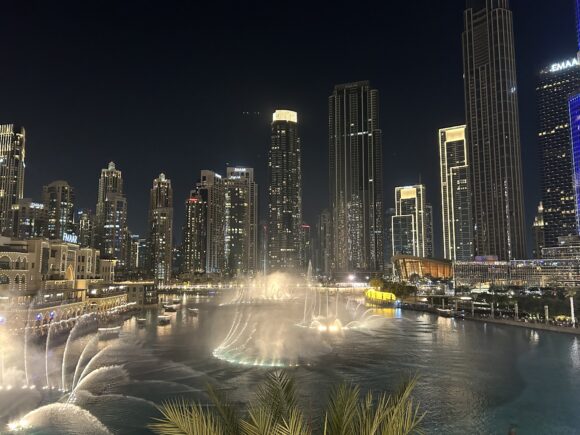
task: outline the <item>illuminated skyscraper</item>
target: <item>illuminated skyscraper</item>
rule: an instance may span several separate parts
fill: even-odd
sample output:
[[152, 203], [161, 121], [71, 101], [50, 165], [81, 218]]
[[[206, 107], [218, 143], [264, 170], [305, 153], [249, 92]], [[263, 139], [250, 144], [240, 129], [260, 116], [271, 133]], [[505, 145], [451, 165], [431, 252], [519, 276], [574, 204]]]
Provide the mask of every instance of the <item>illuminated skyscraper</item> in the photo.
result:
[[257, 185], [254, 181], [254, 168], [228, 167], [225, 182], [225, 247], [226, 271], [230, 276], [247, 275], [252, 275], [257, 271], [258, 251], [257, 233], [258, 229], [258, 192]]
[[48, 222], [46, 236], [50, 239], [58, 239], [68, 241], [73, 241], [78, 239], [75, 233], [74, 216], [74, 209], [75, 197], [74, 188], [67, 182], [63, 180], [59, 180], [51, 183], [43, 188], [43, 203], [47, 214]]
[[330, 277], [332, 269], [332, 238], [331, 213], [326, 209], [321, 212], [318, 218], [316, 229], [314, 256], [314, 266], [318, 274], [324, 277]]
[[45, 237], [47, 226], [47, 214], [44, 204], [32, 201], [30, 198], [23, 198], [12, 206], [11, 219], [12, 237], [23, 240], [41, 237]]
[[186, 218], [182, 248], [184, 267], [184, 273], [189, 276], [196, 274], [220, 274], [224, 272], [226, 263], [225, 258], [225, 185], [221, 175], [209, 170], [202, 170], [200, 180], [186, 202]]
[[76, 214], [76, 222], [75, 220], [76, 233], [78, 237], [78, 243], [83, 247], [94, 247], [94, 222], [95, 218], [91, 210], [79, 210]]
[[206, 264], [207, 242], [207, 190], [202, 191], [197, 188], [192, 190], [188, 198], [185, 203], [185, 223], [183, 229], [182, 254], [183, 262], [182, 271], [186, 278], [191, 278], [195, 275], [205, 273]]
[[271, 145], [269, 153], [269, 169], [268, 208], [269, 217], [268, 230], [268, 249], [269, 271], [281, 271], [292, 270], [296, 271], [300, 269], [300, 233], [302, 220], [301, 152], [298, 131], [298, 118], [296, 112], [288, 110], [276, 110], [273, 115], [271, 141]]
[[24, 186], [25, 162], [25, 132], [24, 128], [18, 128], [11, 124], [0, 125], [0, 234], [11, 235], [12, 231], [11, 211], [13, 205], [17, 204], [19, 200], [23, 198]]
[[544, 243], [546, 247], [553, 247], [558, 245], [558, 237], [577, 233], [575, 203], [572, 172], [572, 150], [570, 136], [570, 121], [568, 103], [568, 96], [580, 89], [580, 67], [576, 58], [571, 59], [552, 64], [541, 71], [538, 85], [536, 89], [537, 97], [539, 126], [538, 139], [540, 153], [543, 214]]
[[440, 176], [441, 180], [443, 242], [444, 258], [452, 260], [469, 261], [473, 258], [473, 227], [469, 176], [468, 155], [466, 137], [466, 125], [439, 129]]
[[420, 184], [419, 185], [399, 187], [395, 187], [395, 214], [392, 218], [392, 233], [393, 255], [409, 255], [421, 257], [426, 257], [429, 253], [427, 239], [427, 225], [425, 195], [425, 186]]
[[512, 16], [508, 0], [468, 0], [464, 15], [463, 50], [465, 100], [469, 165], [474, 226], [474, 255], [496, 255], [501, 260], [525, 258], [525, 231], [517, 86]]
[[173, 228], [173, 193], [170, 179], [166, 178], [165, 174], [161, 173], [158, 178], [154, 179], [152, 188], [150, 192], [149, 225], [149, 237], [151, 268], [155, 281], [161, 283], [166, 283], [170, 281], [172, 270], [172, 260], [173, 254], [172, 250]]
[[536, 215], [534, 219], [532, 230], [533, 230], [534, 241], [533, 258], [542, 258], [542, 253], [545, 246], [545, 223], [543, 203], [541, 201], [538, 206]]
[[127, 204], [126, 199], [123, 193], [123, 182], [121, 170], [117, 170], [114, 163], [110, 162], [107, 169], [102, 169], [99, 183], [97, 204], [96, 207], [95, 240], [96, 247], [101, 250], [101, 258], [110, 259], [117, 259], [117, 268], [123, 268], [125, 264], [127, 251], [126, 247], [127, 239]]
[[371, 88], [368, 80], [335, 86], [334, 92], [329, 98], [329, 148], [330, 204], [332, 213], [334, 262], [335, 272], [342, 273], [354, 271], [371, 272], [383, 272], [383, 188], [381, 131], [379, 125], [379, 96], [377, 90]]

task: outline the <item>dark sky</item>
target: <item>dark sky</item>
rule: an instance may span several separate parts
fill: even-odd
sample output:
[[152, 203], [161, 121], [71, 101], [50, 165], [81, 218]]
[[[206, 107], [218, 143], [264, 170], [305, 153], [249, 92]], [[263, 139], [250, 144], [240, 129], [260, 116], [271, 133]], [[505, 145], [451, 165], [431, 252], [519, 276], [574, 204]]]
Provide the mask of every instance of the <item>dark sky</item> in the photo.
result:
[[[437, 252], [441, 251], [437, 129], [464, 122], [461, 46], [463, 0], [422, 0], [362, 2], [269, 1], [265, 3], [174, 1], [2, 1], [0, 123], [19, 123], [27, 128], [27, 158], [26, 195], [40, 200], [42, 185], [63, 178], [77, 188], [78, 206], [95, 208], [99, 171], [112, 159], [123, 172], [129, 206], [129, 227], [136, 233], [145, 234], [149, 192], [153, 179], [163, 170], [175, 186], [176, 233], [180, 239], [184, 200], [203, 168], [225, 173], [226, 164], [255, 166], [264, 193], [271, 113], [276, 107], [298, 110], [303, 153], [304, 217], [310, 223], [327, 201], [327, 98], [335, 84], [367, 79], [380, 90], [387, 206], [392, 203], [394, 186], [423, 180], [436, 215]], [[576, 55], [573, 0], [512, 0], [515, 26], [527, 219], [530, 226], [539, 196], [535, 95], [537, 72], [547, 64]]]

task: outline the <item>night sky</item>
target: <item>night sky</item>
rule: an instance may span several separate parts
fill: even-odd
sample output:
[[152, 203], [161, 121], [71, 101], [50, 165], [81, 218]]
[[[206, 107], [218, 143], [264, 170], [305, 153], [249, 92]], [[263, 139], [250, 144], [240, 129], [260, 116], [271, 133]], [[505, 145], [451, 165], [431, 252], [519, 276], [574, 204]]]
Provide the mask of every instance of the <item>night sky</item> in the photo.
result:
[[[298, 111], [303, 155], [304, 217], [309, 224], [327, 203], [328, 98], [335, 84], [368, 79], [380, 92], [384, 154], [386, 205], [392, 207], [394, 186], [423, 181], [427, 186], [427, 198], [435, 207], [436, 252], [441, 254], [439, 169], [437, 138], [438, 128], [464, 123], [461, 45], [464, 0], [313, 2], [270, 1], [263, 4], [180, 1], [139, 2], [79, 1], [3, 1], [0, 38], [2, 49], [0, 123], [17, 123], [27, 129], [27, 169], [24, 196], [40, 199], [43, 185], [57, 179], [65, 179], [77, 189], [77, 206], [95, 209], [99, 172], [112, 159], [123, 172], [129, 207], [129, 227], [135, 233], [146, 234], [148, 197], [153, 178], [163, 171], [173, 181], [175, 205], [175, 234], [180, 240], [184, 201], [203, 168], [225, 173], [226, 164], [256, 167], [262, 202], [261, 209], [265, 211], [265, 185], [271, 111], [280, 107]], [[535, 99], [537, 72], [549, 63], [576, 55], [573, 0], [513, 0], [527, 221], [530, 226], [540, 196]]]

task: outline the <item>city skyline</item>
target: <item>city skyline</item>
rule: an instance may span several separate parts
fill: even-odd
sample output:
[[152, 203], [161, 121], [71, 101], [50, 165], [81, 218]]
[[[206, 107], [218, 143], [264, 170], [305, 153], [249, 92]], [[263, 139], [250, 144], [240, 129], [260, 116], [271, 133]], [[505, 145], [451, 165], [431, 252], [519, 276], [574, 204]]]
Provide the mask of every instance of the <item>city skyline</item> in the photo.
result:
[[[414, 42], [407, 42], [395, 51], [389, 65], [372, 62], [338, 73], [326, 74], [326, 68], [319, 65], [309, 73], [314, 82], [310, 84], [303, 73], [291, 81], [271, 77], [258, 88], [254, 100], [240, 90], [227, 100], [231, 105], [218, 113], [213, 102], [209, 112], [214, 120], [203, 118], [212, 123], [224, 117], [239, 138], [221, 132], [208, 143], [221, 143], [214, 156], [208, 156], [202, 151], [208, 142], [194, 117], [177, 116], [171, 130], [163, 129], [163, 137], [173, 144], [178, 138], [177, 149], [185, 155], [183, 159], [158, 158], [153, 143], [161, 144], [155, 128], [149, 131], [150, 137], [144, 139], [139, 127], [143, 121], [160, 116], [161, 121], [167, 116], [147, 103], [143, 119], [136, 123], [133, 115], [119, 108], [114, 112], [127, 122], [121, 134], [102, 135], [98, 127], [110, 118], [102, 112], [94, 119], [102, 122], [91, 124], [69, 112], [64, 116], [51, 115], [52, 123], [38, 117], [33, 108], [23, 106], [11, 97], [13, 90], [8, 90], [8, 106], [0, 111], [3, 123], [23, 124], [27, 130], [28, 166], [24, 196], [40, 200], [42, 187], [55, 179], [66, 179], [77, 191], [78, 207], [94, 209], [93, 197], [95, 188], [89, 174], [97, 175], [100, 168], [110, 160], [116, 161], [123, 170], [127, 188], [129, 226], [133, 232], [145, 236], [147, 229], [148, 185], [153, 177], [162, 171], [172, 178], [177, 202], [186, 197], [200, 170], [205, 167], [222, 167], [226, 164], [255, 167], [258, 184], [264, 186], [269, 124], [268, 117], [274, 106], [295, 107], [298, 112], [305, 111], [300, 130], [304, 145], [304, 182], [312, 187], [304, 193], [304, 220], [312, 225], [328, 198], [324, 163], [327, 159], [324, 144], [327, 140], [325, 126], [327, 115], [326, 98], [337, 83], [369, 79], [382, 95], [381, 128], [390, 130], [390, 140], [384, 140], [385, 204], [393, 204], [392, 190], [395, 185], [414, 184], [421, 177], [431, 193], [429, 200], [434, 205], [436, 256], [442, 256], [440, 200], [434, 195], [438, 189], [439, 173], [430, 160], [437, 157], [437, 146], [434, 132], [443, 125], [456, 125], [464, 122], [460, 59], [463, 0], [435, 8], [425, 3], [417, 18], [425, 20], [430, 13], [445, 15], [450, 26], [434, 35], [446, 48], [438, 48], [431, 54], [413, 50]], [[510, 3], [514, 11], [517, 65], [522, 113], [522, 142], [526, 196], [526, 231], [529, 232], [537, 204], [540, 198], [535, 117], [535, 87], [539, 71], [552, 63], [570, 58], [575, 53], [573, 17], [562, 8], [556, 9], [538, 2], [523, 2], [515, 0]], [[444, 104], [442, 113], [421, 121], [418, 130], [402, 136], [393, 126], [397, 123], [406, 126], [417, 123], [409, 109], [412, 100], [428, 87], [431, 92], [441, 93], [454, 102]], [[403, 100], [400, 91], [388, 85], [403, 75], [409, 75], [408, 83], [419, 75], [420, 65], [443, 54], [443, 58], [435, 63], [435, 76], [440, 79], [438, 65], [451, 72], [440, 90], [422, 75], [423, 82], [415, 80], [416, 88], [407, 89], [409, 102]], [[65, 135], [48, 133], [60, 120], [75, 121], [72, 132]], [[257, 124], [259, 133], [257, 138], [239, 135], [250, 123]], [[175, 228], [180, 228], [184, 217], [183, 207], [176, 207]], [[63, 165], [57, 170], [55, 165], [71, 154], [81, 169], [71, 163]], [[242, 82], [257, 87], [247, 68], [243, 70]], [[260, 193], [260, 215], [264, 216], [265, 188]], [[50, 170], [38, 171], [41, 160], [52, 163]], [[396, 9], [404, 17], [409, 7], [397, 4]], [[532, 27], [535, 31], [529, 44], [522, 44]], [[421, 152], [426, 158], [414, 161], [411, 156]], [[132, 162], [143, 161], [143, 168], [134, 168]], [[328, 55], [332, 63], [339, 55], [334, 52]], [[426, 20], [423, 32], [429, 31], [431, 24]], [[308, 28], [312, 35], [314, 25], [308, 21]], [[382, 39], [380, 45], [388, 46], [387, 39]], [[528, 236], [528, 253], [533, 244]], [[180, 231], [176, 229], [176, 240], [180, 239]], [[140, 89], [129, 88], [131, 95]], [[28, 11], [34, 19], [38, 12]], [[392, 113], [401, 106], [400, 115]], [[287, 24], [279, 32], [288, 32]], [[105, 78], [119, 85], [111, 76]], [[152, 102], [160, 96], [151, 94]], [[46, 154], [50, 148], [59, 151]], [[266, 88], [269, 98], [263, 97]], [[95, 95], [88, 95], [88, 103]], [[183, 134], [185, 126], [190, 134]], [[76, 28], [70, 31], [83, 32]]]

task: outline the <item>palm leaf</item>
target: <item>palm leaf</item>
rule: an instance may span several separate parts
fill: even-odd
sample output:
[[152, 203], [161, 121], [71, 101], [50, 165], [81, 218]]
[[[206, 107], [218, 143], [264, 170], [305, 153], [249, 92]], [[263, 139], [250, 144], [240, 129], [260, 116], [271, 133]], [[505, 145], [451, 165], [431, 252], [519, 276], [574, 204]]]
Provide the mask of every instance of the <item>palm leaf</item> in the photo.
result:
[[223, 433], [219, 424], [212, 413], [205, 407], [195, 404], [189, 404], [182, 400], [177, 400], [164, 403], [158, 408], [162, 415], [162, 418], [156, 418], [154, 423], [152, 423], [147, 427], [155, 433], [161, 435], [222, 435]]
[[312, 431], [305, 421], [303, 413], [299, 409], [295, 408], [290, 411], [289, 419], [284, 419], [282, 423], [278, 424], [275, 431], [275, 435], [311, 435]]
[[358, 406], [360, 391], [359, 386], [351, 386], [342, 384], [332, 390], [330, 394], [326, 413], [325, 430], [325, 435], [350, 435], [355, 433], [355, 427], [358, 410]]
[[212, 386], [209, 383], [206, 388], [209, 398], [214, 406], [214, 410], [218, 417], [220, 418], [224, 432], [224, 435], [237, 435], [241, 432], [240, 425], [240, 417], [236, 408], [228, 401], [226, 397], [219, 392]]

